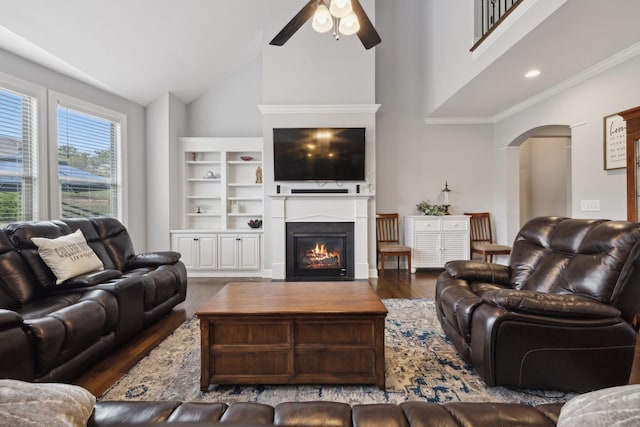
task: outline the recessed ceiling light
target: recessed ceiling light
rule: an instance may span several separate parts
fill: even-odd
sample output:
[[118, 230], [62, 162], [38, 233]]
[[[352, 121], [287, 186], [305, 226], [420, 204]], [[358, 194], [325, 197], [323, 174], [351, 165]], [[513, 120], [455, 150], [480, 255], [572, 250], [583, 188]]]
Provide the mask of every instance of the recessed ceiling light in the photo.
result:
[[526, 78], [534, 78], [540, 75], [541, 74], [540, 70], [534, 69], [530, 70], [523, 76]]

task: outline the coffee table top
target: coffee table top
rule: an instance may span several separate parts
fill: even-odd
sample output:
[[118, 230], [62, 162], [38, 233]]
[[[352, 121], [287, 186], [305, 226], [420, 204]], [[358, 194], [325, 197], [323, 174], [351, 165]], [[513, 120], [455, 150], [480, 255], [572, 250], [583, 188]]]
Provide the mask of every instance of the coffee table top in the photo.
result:
[[332, 281], [330, 282], [232, 282], [227, 284], [208, 301], [197, 310], [195, 314], [199, 317], [210, 315], [218, 315], [251, 314], [258, 315], [291, 314], [338, 314], [342, 313], [349, 314], [359, 313], [366, 314], [387, 314], [387, 309], [367, 282], [347, 281]]

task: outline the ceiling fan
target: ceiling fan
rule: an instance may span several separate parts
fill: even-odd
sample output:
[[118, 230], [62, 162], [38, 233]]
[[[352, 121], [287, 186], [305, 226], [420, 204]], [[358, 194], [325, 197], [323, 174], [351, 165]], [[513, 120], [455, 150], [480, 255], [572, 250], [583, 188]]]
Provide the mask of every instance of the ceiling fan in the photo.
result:
[[332, 0], [328, 9], [325, 0], [310, 0], [284, 27], [271, 41], [270, 45], [283, 46], [303, 24], [313, 17], [312, 26], [318, 32], [327, 32], [333, 29], [333, 36], [339, 40], [340, 34], [347, 35], [357, 34], [365, 49], [369, 49], [379, 44], [381, 40], [373, 25], [358, 0]]

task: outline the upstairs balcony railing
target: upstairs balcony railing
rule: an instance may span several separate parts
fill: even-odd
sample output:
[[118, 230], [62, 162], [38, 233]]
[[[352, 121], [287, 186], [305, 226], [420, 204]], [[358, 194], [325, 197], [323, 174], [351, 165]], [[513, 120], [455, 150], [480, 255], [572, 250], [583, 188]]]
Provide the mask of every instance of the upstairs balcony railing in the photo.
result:
[[476, 35], [478, 38], [470, 50], [473, 52], [493, 31], [500, 23], [504, 21], [509, 14], [524, 0], [476, 0]]

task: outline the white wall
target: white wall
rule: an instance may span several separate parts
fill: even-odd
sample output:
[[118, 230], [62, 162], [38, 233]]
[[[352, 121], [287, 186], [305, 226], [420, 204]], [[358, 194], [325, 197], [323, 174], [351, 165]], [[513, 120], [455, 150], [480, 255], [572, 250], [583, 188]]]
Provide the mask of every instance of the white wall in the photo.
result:
[[[626, 219], [626, 170], [605, 171], [603, 167], [603, 118], [608, 115], [640, 105], [640, 87], [636, 84], [640, 69], [640, 56], [636, 56], [562, 92], [495, 124], [495, 141], [497, 176], [495, 191], [497, 196], [495, 208], [499, 216], [497, 222], [498, 234], [505, 241], [513, 239], [520, 225], [518, 207], [519, 189], [511, 183], [518, 182], [518, 164], [517, 147], [507, 148], [519, 136], [531, 129], [546, 125], [571, 125], [572, 205], [570, 215], [574, 217], [593, 218]], [[597, 212], [584, 212], [580, 210], [580, 200], [600, 200], [601, 211]]]
[[[416, 204], [423, 200], [441, 201], [443, 189], [446, 181], [452, 191], [450, 195], [451, 213], [491, 210], [493, 203], [493, 163], [495, 159], [493, 145], [493, 131], [491, 125], [437, 126], [427, 125], [424, 121], [424, 104], [425, 80], [430, 68], [423, 60], [424, 45], [431, 32], [428, 28], [434, 20], [427, 12], [431, 3], [420, 0], [404, 0], [400, 8], [396, 2], [378, 1], [376, 5], [377, 26], [383, 41], [376, 49], [376, 102], [382, 105], [377, 116], [377, 156], [376, 196], [378, 212], [399, 212], [402, 216], [417, 214]], [[458, 1], [455, 8], [461, 8]]]
[[127, 150], [124, 154], [127, 158], [127, 181], [123, 184], [127, 186], [127, 205], [129, 214], [124, 220], [131, 236], [136, 250], [141, 251], [146, 250], [146, 209], [145, 196], [146, 192], [145, 183], [145, 117], [143, 107], [130, 101], [91, 86], [41, 66], [0, 49], [0, 71], [54, 91], [123, 113], [127, 115]]
[[262, 58], [259, 57], [247, 64], [206, 92], [187, 106], [187, 135], [195, 137], [220, 136], [262, 136], [262, 117], [257, 106], [262, 103]]
[[146, 201], [148, 209], [147, 222], [147, 242], [148, 250], [170, 250], [170, 230], [180, 226], [180, 199], [182, 178], [179, 174], [180, 169], [179, 162], [180, 158], [178, 146], [178, 138], [184, 135], [186, 127], [186, 105], [173, 94], [166, 93], [149, 105], [146, 112], [147, 144], [146, 158], [147, 168], [147, 186]]

